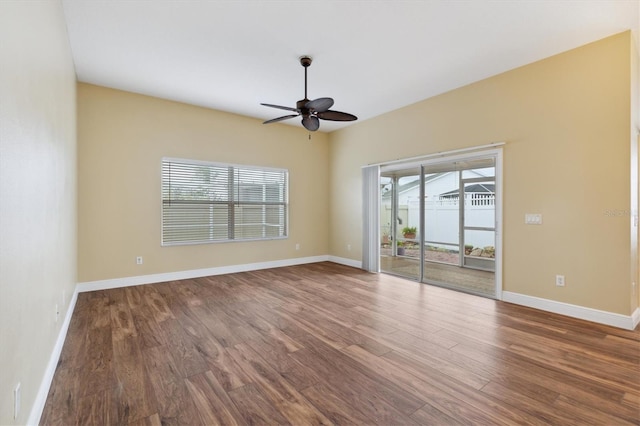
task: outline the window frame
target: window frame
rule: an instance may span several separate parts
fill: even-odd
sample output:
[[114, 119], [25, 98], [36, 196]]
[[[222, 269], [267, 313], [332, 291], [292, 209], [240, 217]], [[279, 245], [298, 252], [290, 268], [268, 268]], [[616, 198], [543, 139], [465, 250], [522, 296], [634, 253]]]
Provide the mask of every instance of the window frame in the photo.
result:
[[[160, 164], [160, 239], [163, 247], [190, 245], [261, 241], [281, 240], [289, 238], [289, 169], [217, 162], [169, 157], [162, 157]], [[166, 163], [171, 163], [195, 167], [201, 166], [215, 168], [233, 169], [232, 173], [227, 175], [226, 184], [233, 195], [228, 197], [225, 201], [213, 201], [205, 204], [216, 205], [225, 205], [228, 213], [226, 224], [227, 230], [227, 238], [213, 238], [213, 222], [210, 223], [210, 235], [209, 239], [173, 241], [165, 241], [165, 205], [170, 199], [165, 200], [165, 167]], [[239, 216], [237, 209], [242, 206], [260, 206], [265, 207], [283, 205], [282, 223], [276, 226], [283, 227], [283, 235], [259, 237], [237, 237], [235, 217]], [[236, 195], [247, 188], [246, 183], [236, 182], [235, 177], [238, 170], [254, 172], [269, 172], [282, 173], [284, 190], [283, 201], [273, 202], [264, 201], [262, 202], [237, 199]], [[262, 182], [266, 192], [270, 182]], [[264, 222], [260, 224], [263, 228], [269, 224]], [[228, 177], [234, 177], [231, 181]]]

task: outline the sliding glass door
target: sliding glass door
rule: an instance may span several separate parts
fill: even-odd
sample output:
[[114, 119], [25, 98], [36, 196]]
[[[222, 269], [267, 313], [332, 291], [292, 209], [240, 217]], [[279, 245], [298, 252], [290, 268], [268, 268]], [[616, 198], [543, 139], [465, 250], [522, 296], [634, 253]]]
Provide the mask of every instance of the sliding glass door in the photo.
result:
[[381, 208], [380, 217], [382, 242], [381, 249], [381, 270], [386, 271], [412, 279], [419, 280], [421, 275], [421, 246], [419, 238], [421, 234], [420, 205], [420, 168], [404, 169], [399, 173], [381, 174]]
[[381, 207], [380, 216], [381, 254], [380, 261], [381, 271], [436, 285], [496, 298], [496, 206], [496, 163], [494, 155], [484, 157], [471, 156], [425, 163], [407, 168], [396, 166], [381, 169]]

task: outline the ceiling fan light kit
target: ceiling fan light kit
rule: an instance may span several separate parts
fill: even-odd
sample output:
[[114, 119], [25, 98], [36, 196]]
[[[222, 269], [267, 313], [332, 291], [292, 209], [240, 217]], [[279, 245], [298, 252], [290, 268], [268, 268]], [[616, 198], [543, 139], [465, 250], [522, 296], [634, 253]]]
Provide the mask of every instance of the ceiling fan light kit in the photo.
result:
[[305, 73], [305, 86], [304, 99], [297, 101], [296, 108], [264, 103], [260, 105], [291, 111], [295, 113], [264, 121], [263, 125], [301, 116], [302, 116], [302, 124], [308, 131], [315, 131], [319, 129], [319, 119], [334, 121], [352, 121], [357, 120], [357, 116], [347, 113], [328, 109], [333, 106], [334, 102], [332, 98], [326, 97], [310, 100], [307, 97], [307, 68], [312, 64], [312, 58], [308, 56], [302, 56], [299, 63], [304, 67]]

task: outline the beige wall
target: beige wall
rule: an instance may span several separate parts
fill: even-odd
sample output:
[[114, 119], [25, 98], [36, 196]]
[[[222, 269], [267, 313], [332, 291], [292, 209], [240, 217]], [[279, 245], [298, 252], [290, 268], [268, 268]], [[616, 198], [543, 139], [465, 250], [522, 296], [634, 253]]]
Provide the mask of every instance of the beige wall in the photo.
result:
[[[310, 141], [305, 129], [279, 124], [265, 125], [255, 119], [87, 84], [78, 84], [78, 196], [79, 282], [91, 281], [287, 259], [328, 254], [328, 135], [314, 132]], [[160, 174], [161, 158], [165, 156], [198, 160], [286, 168], [290, 171], [290, 217], [289, 238], [285, 240], [160, 247]], [[136, 265], [135, 256], [143, 256], [144, 265]], [[295, 250], [295, 243], [300, 243], [300, 250]]]
[[[330, 254], [357, 260], [361, 260], [361, 165], [504, 141], [504, 241], [503, 286], [504, 290], [626, 315], [630, 315], [630, 225], [628, 217], [609, 215], [610, 211], [628, 211], [630, 188], [630, 50], [631, 34], [626, 32], [511, 71], [363, 122], [331, 134], [330, 219]], [[524, 213], [543, 213], [543, 226], [524, 225]], [[555, 274], [566, 275], [566, 287], [555, 287]]]
[[[0, 307], [0, 424], [26, 424], [35, 400], [76, 284], [76, 160], [75, 77], [61, 4], [53, 1], [5, 1], [0, 2]], [[19, 418], [13, 420], [13, 389], [21, 382], [21, 408]], [[57, 323], [54, 316], [57, 303], [61, 313]]]

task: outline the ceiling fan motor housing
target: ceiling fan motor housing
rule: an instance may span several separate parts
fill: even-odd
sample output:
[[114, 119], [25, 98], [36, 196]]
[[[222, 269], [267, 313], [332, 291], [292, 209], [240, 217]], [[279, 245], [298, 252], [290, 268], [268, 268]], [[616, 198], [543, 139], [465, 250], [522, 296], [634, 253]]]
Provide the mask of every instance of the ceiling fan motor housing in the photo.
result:
[[306, 105], [309, 101], [307, 98], [303, 99], [298, 101], [297, 100], [296, 107], [300, 112], [301, 115], [308, 115], [310, 112]]

